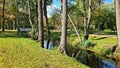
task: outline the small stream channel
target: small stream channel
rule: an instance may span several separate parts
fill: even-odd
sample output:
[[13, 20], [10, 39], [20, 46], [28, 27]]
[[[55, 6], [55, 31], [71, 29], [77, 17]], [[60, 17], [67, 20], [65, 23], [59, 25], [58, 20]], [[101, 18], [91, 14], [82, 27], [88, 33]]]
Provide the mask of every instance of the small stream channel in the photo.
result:
[[[103, 57], [105, 56], [100, 57], [102, 56], [97, 56], [93, 53], [88, 51], [82, 50], [80, 50], [80, 52], [77, 58], [76, 59], [82, 63], [90, 67], [91, 68], [120, 68], [120, 61], [117, 61], [111, 58]], [[54, 42], [50, 41], [48, 49], [50, 49], [53, 47], [53, 43]], [[45, 40], [44, 43], [44, 48], [46, 48], [47, 50], [47, 40]], [[69, 50], [69, 52], [70, 52], [70, 51]]]
[[91, 68], [120, 68], [120, 61], [116, 61], [113, 59], [102, 56], [97, 56], [93, 53], [83, 50], [81, 50], [81, 51], [78, 58], [77, 59], [77, 60], [86, 65], [90, 67]]
[[[49, 43], [48, 49], [50, 49], [53, 47], [53, 42], [51, 40]], [[49, 41], [45, 40], [44, 41], [44, 48], [46, 48], [47, 50], [47, 42]]]

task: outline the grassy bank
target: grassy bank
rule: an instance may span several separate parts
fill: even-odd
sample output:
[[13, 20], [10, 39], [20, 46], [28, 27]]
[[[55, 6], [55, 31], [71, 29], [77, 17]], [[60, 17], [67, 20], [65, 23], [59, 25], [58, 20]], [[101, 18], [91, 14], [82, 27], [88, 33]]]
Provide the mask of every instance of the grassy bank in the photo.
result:
[[75, 54], [76, 55], [79, 50], [79, 49], [83, 49], [94, 52], [96, 55], [109, 57], [114, 58], [118, 60], [120, 60], [120, 52], [112, 52], [113, 47], [117, 45], [117, 39], [115, 35], [93, 35], [95, 34], [91, 35], [90, 36], [89, 40], [81, 42], [80, 41], [79, 39], [78, 41], [78, 37], [74, 34], [71, 35], [69, 35], [68, 38], [68, 44], [70, 45], [67, 46], [69, 50], [67, 51], [72, 51], [72, 53], [70, 53], [70, 55]]
[[62, 54], [55, 50], [47, 50], [40, 47], [40, 44], [28, 38], [24, 38], [24, 35], [20, 34], [21, 35], [17, 35], [15, 31], [12, 31], [12, 34], [11, 31], [8, 32], [3, 33], [1, 31], [0, 33], [0, 68], [88, 68], [88, 67], [78, 62], [73, 58], [71, 58], [67, 56]]

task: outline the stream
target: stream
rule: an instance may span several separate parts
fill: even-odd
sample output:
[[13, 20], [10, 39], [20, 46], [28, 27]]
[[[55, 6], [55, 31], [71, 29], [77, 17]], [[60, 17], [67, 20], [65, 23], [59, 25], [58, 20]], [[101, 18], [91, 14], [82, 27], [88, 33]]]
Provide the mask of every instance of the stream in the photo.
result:
[[[120, 61], [117, 61], [111, 58], [109, 58], [102, 56], [98, 56], [91, 52], [83, 50], [81, 50], [79, 54], [79, 55], [76, 60], [80, 61], [80, 63], [82, 63], [90, 67], [91, 68], [120, 68]], [[53, 47], [53, 43], [54, 42], [50, 41], [48, 48], [49, 49], [51, 49]], [[44, 43], [44, 48], [46, 48], [47, 50], [47, 40], [45, 40]]]
[[[51, 40], [49, 43], [48, 49], [51, 49], [53, 46], [53, 42]], [[47, 40], [44, 40], [44, 48], [47, 49]]]
[[108, 58], [104, 56], [98, 56], [93, 53], [83, 50], [82, 49], [79, 55], [79, 57], [77, 57], [77, 60], [86, 65], [90, 67], [91, 68], [120, 68], [120, 61], [117, 61], [111, 58]]

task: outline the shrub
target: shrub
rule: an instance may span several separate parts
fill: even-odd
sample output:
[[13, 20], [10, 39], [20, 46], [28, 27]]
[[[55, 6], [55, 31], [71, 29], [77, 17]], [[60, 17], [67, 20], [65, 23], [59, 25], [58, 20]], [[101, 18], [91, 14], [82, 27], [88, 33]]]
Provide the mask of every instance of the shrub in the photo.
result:
[[112, 53], [111, 49], [110, 49], [106, 47], [101, 45], [102, 46], [95, 46], [94, 49], [95, 52], [100, 55], [108, 55]]

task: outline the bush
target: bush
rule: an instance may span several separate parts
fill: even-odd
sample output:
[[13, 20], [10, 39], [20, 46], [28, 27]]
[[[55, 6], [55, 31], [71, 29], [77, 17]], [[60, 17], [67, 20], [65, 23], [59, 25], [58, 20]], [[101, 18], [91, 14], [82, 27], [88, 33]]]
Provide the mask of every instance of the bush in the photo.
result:
[[82, 41], [80, 42], [80, 46], [84, 47], [88, 47], [90, 43], [90, 41], [88, 40], [84, 41]]
[[101, 45], [102, 46], [95, 46], [94, 49], [95, 52], [100, 55], [108, 55], [112, 53], [112, 50], [106, 47]]

